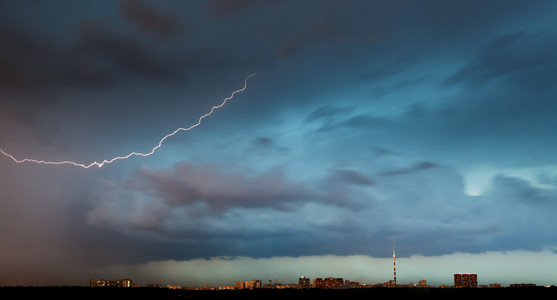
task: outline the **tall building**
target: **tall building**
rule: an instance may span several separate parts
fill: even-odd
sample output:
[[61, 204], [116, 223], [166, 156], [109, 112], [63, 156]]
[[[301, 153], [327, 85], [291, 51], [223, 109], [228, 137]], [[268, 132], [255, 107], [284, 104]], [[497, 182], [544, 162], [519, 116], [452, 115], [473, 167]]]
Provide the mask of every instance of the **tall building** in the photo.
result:
[[458, 288], [467, 287], [478, 287], [477, 274], [473, 273], [458, 273], [454, 274], [454, 286]]
[[299, 279], [299, 283], [300, 287], [306, 289], [306, 288], [311, 288], [310, 279], [303, 276], [302, 275]]

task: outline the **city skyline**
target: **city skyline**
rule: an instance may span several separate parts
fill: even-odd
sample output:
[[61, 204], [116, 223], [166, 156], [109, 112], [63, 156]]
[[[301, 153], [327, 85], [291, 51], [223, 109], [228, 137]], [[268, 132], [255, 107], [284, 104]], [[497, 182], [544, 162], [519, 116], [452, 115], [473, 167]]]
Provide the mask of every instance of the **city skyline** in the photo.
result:
[[[341, 261], [335, 261], [335, 257], [328, 255], [329, 265], [322, 257], [304, 258], [296, 258], [288, 257], [267, 259], [239, 258], [235, 259], [225, 258], [213, 258], [209, 261], [194, 260], [180, 263], [170, 263], [158, 265], [157, 268], [171, 267], [184, 269], [165, 281], [158, 280], [157, 276], [146, 276], [145, 271], [154, 268], [137, 266], [126, 268], [119, 267], [120, 274], [133, 274], [145, 278], [139, 283], [143, 286], [156, 283], [162, 286], [205, 287], [233, 286], [235, 282], [254, 280], [260, 280], [263, 284], [268, 281], [278, 282], [282, 284], [292, 284], [301, 276], [312, 280], [316, 278], [341, 278], [369, 286], [409, 287], [424, 280], [429, 287], [453, 287], [455, 274], [475, 274], [477, 286], [499, 285], [503, 287], [533, 284], [539, 286], [555, 286], [555, 270], [550, 266], [544, 266], [543, 257], [538, 255], [535, 259], [516, 252], [510, 253], [507, 261], [492, 263], [500, 254], [486, 254], [479, 260], [477, 255], [466, 254], [459, 258], [454, 256], [425, 258], [421, 261], [409, 258], [402, 258], [404, 274], [395, 282], [393, 275], [393, 260], [389, 258], [378, 258], [358, 256], [350, 256], [336, 257]], [[210, 272], [204, 273], [199, 267], [200, 265], [222, 271], [217, 276]], [[280, 272], [274, 271], [283, 265], [289, 266]], [[538, 276], [531, 276], [530, 272], [536, 271]], [[355, 272], [354, 264], [360, 264]], [[107, 278], [100, 273], [98, 278]], [[502, 271], [506, 272], [504, 276], [499, 275]], [[113, 274], [109, 269], [107, 274]], [[331, 262], [335, 262], [331, 268]], [[262, 266], [253, 267], [258, 264]]]
[[[194, 1], [63, 0], [57, 1], [2, 1], [0, 9], [0, 285], [81, 285], [93, 278], [131, 278], [139, 282], [166, 282], [178, 285], [215, 285], [253, 279], [286, 281], [299, 276], [344, 278], [370, 284], [396, 279], [398, 285], [425, 279], [431, 285], [451, 285], [456, 273], [476, 273], [480, 283], [532, 283], [542, 286], [557, 285], [557, 177], [556, 102], [557, 42], [554, 1], [453, 0], [392, 1], [326, 0], [206, 0]], [[79, 162], [74, 164], [41, 164], [36, 162]]]
[[280, 289], [342, 289], [365, 288], [497, 288], [530, 287], [555, 287], [554, 285], [548, 286], [542, 286], [532, 283], [512, 283], [505, 285], [498, 283], [479, 283], [477, 273], [455, 273], [453, 276], [453, 284], [444, 284], [436, 286], [430, 285], [426, 279], [422, 279], [417, 282], [409, 282], [405, 284], [396, 284], [396, 278], [380, 283], [374, 282], [370, 283], [355, 281], [346, 278], [338, 277], [320, 277], [312, 278], [301, 276], [295, 281], [279, 282], [278, 279], [270, 279], [267, 281], [259, 279], [244, 280], [236, 281], [232, 284], [195, 286], [185, 286], [170, 284], [156, 283], [140, 284], [128, 278], [118, 279], [91, 279], [89, 283], [89, 287], [120, 287], [127, 288], [148, 287], [178, 289], [211, 290]]

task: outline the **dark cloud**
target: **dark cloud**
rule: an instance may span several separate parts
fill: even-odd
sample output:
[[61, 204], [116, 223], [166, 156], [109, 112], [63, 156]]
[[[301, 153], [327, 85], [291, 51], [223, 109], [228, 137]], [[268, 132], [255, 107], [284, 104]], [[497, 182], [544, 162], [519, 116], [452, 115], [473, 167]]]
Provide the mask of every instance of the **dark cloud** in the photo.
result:
[[379, 174], [381, 176], [393, 176], [402, 175], [410, 173], [417, 172], [438, 166], [434, 163], [430, 162], [419, 162], [414, 165], [410, 167], [398, 169], [394, 170], [384, 171]]
[[272, 138], [264, 137], [259, 137], [254, 141], [256, 144], [261, 146], [265, 148], [272, 147], [274, 143], [274, 142]]
[[305, 120], [308, 124], [308, 128], [312, 128], [312, 133], [322, 134], [344, 132], [342, 131], [365, 130], [382, 128], [392, 125], [392, 121], [367, 112], [356, 107], [339, 107], [323, 106], [325, 107], [320, 107], [310, 113]]
[[[124, 184], [127, 191], [116, 198], [110, 197], [96, 203], [88, 213], [88, 221], [104, 230], [111, 228], [119, 232], [128, 232], [128, 238], [151, 239], [158, 236], [166, 241], [151, 250], [163, 257], [173, 258], [174, 251], [163, 250], [169, 243], [182, 250], [179, 257], [185, 259], [229, 254], [246, 256], [265, 257], [282, 254], [295, 256], [333, 253], [339, 255], [358, 254], [387, 255], [379, 245], [393, 239], [414, 245], [400, 255], [419, 253], [427, 256], [445, 254], [463, 251], [475, 253], [487, 250], [520, 249], [541, 249], [550, 237], [550, 229], [545, 225], [555, 223], [546, 208], [556, 205], [553, 191], [538, 188], [523, 180], [509, 177], [497, 177], [490, 191], [481, 196], [465, 196], [462, 177], [452, 169], [426, 163], [417, 165], [415, 172], [405, 172], [403, 182], [394, 176], [372, 177], [361, 172], [344, 169], [335, 170], [323, 181], [317, 180], [291, 184], [279, 173], [261, 174], [262, 178], [243, 175], [214, 167], [183, 165], [167, 170], [143, 170]], [[526, 240], [512, 239], [513, 235], [529, 232], [532, 228], [539, 230]], [[356, 192], [352, 187], [369, 189], [374, 196], [371, 200], [369, 194]], [[531, 215], [537, 215], [536, 222], [531, 219]]]
[[284, 155], [288, 153], [290, 149], [287, 147], [279, 145], [273, 138], [265, 137], [259, 137], [254, 139], [253, 143], [254, 145], [254, 149], [250, 149], [261, 155]]
[[557, 186], [557, 176], [553, 174], [546, 172], [542, 172], [538, 174], [537, 177], [539, 183], [542, 184], [553, 186]]
[[160, 12], [157, 7], [150, 6], [141, 1], [123, 1], [121, 9], [122, 9], [124, 16], [134, 23], [140, 28], [160, 35], [164, 37], [171, 37], [184, 31], [183, 25], [182, 27], [178, 19], [171, 11]]
[[323, 106], [318, 108], [311, 113], [306, 119], [309, 122], [321, 120], [326, 123], [335, 121], [336, 118], [340, 116], [341, 117], [346, 114], [351, 112], [355, 109], [352, 108], [340, 107], [339, 108], [327, 106]]
[[357, 171], [351, 170], [335, 170], [332, 176], [335, 180], [339, 180], [344, 181], [350, 183], [361, 185], [369, 185], [373, 184], [373, 180], [371, 179], [367, 176]]
[[546, 87], [552, 87], [550, 84], [550, 79], [555, 72], [555, 66], [552, 62], [556, 60], [557, 41], [552, 33], [538, 32], [533, 33], [520, 31], [511, 33], [495, 38], [487, 43], [487, 44], [473, 59], [454, 75], [447, 79], [447, 84], [466, 83], [473, 85], [484, 85], [497, 80], [504, 80], [509, 82], [513, 85], [520, 85], [533, 90]]
[[99, 74], [110, 79], [117, 82], [128, 79], [130, 75], [165, 81], [175, 79], [180, 73], [180, 67], [184, 62], [179, 57], [175, 57], [167, 54], [158, 46], [125, 34], [120, 34], [102, 27], [94, 26], [84, 26], [80, 32], [80, 37], [72, 52], [76, 67], [73, 71], [78, 74]]
[[524, 179], [499, 175], [493, 179], [493, 190], [489, 193], [495, 197], [492, 197], [499, 201], [503, 201], [511, 205], [524, 205], [539, 208], [544, 207], [548, 208], [557, 205], [556, 201], [552, 199], [554, 192], [552, 189], [544, 189], [533, 186], [532, 183]]
[[[520, 1], [423, 1], [211, 1], [172, 2], [148, 1], [53, 3], [4, 2], [0, 4], [0, 93], [0, 148], [21, 157], [87, 160], [150, 149], [166, 132], [192, 122], [241, 86], [246, 75], [257, 72], [244, 90], [196, 129], [171, 138], [152, 156], [119, 161], [103, 168], [82, 169], [65, 166], [18, 164], [2, 155], [3, 180], [0, 184], [1, 237], [7, 250], [0, 253], [0, 268], [8, 271], [0, 280], [5, 283], [16, 272], [20, 284], [31, 269], [42, 269], [43, 282], [65, 283], [74, 266], [84, 267], [144, 263], [156, 261], [241, 255], [255, 257], [348, 254], [389, 256], [393, 239], [398, 242], [401, 256], [542, 249], [554, 245], [555, 143], [551, 129], [556, 127], [553, 78], [555, 73], [554, 2], [539, 1], [526, 5]], [[492, 176], [545, 167], [535, 176]], [[475, 197], [465, 192], [481, 179], [486, 188]], [[473, 170], [478, 166], [494, 171], [481, 178]]]
[[61, 49], [53, 42], [44, 38], [40, 38], [24, 30], [11, 27], [7, 27], [0, 32], [0, 87], [5, 90], [10, 91], [18, 91], [31, 90], [60, 84], [63, 80], [59, 77], [55, 71], [63, 61], [63, 58], [60, 54]]
[[291, 56], [297, 54], [305, 48], [321, 43], [329, 42], [336, 37], [341, 37], [341, 34], [345, 32], [338, 26], [342, 23], [328, 17], [319, 17], [315, 18], [308, 23], [305, 28], [300, 28], [296, 31], [290, 34], [285, 40], [279, 51], [279, 55], [285, 57]]
[[[167, 81], [176, 79], [184, 63], [181, 57], [170, 56], [155, 45], [126, 34], [105, 29], [101, 26], [91, 25], [85, 25], [79, 32], [79, 37], [77, 42], [69, 47], [64, 47], [49, 39], [40, 37], [35, 33], [12, 29], [3, 30], [0, 34], [0, 44], [2, 49], [0, 55], [0, 65], [1, 87], [6, 91], [26, 92], [38, 90], [45, 91], [61, 88], [82, 87], [107, 87], [135, 77]], [[47, 96], [40, 99], [49, 99]]]
[[[323, 253], [327, 248], [312, 246], [323, 238], [317, 231], [324, 229], [337, 234], [348, 228], [354, 229], [359, 225], [344, 218], [336, 219], [334, 211], [362, 207], [359, 201], [353, 202], [349, 196], [351, 185], [368, 186], [373, 182], [363, 174], [350, 170], [337, 170], [323, 182], [294, 182], [286, 177], [282, 171], [274, 169], [263, 173], [220, 166], [186, 164], [182, 163], [166, 170], [142, 170], [121, 184], [114, 186], [110, 185], [105, 191], [96, 193], [102, 200], [92, 204], [87, 218], [89, 223], [103, 230], [111, 229], [143, 239], [150, 239], [158, 236], [181, 248], [193, 247], [194, 249], [182, 251], [181, 258], [207, 257], [213, 255], [245, 255], [264, 256], [285, 253], [292, 255]], [[305, 245], [303, 250], [292, 246], [297, 244]], [[306, 238], [308, 234], [316, 235], [315, 240]], [[336, 243], [328, 243], [328, 247], [337, 248]], [[268, 243], [272, 243], [273, 249], [266, 249]], [[336, 249], [336, 253], [343, 253], [343, 249]]]
[[234, 0], [230, 1], [224, 0], [208, 0], [205, 8], [212, 16], [219, 17], [227, 17], [235, 14], [242, 11], [249, 7], [260, 5], [266, 3], [281, 2], [276, 0], [266, 0], [262, 1], [254, 0]]
[[[477, 215], [472, 220], [484, 222], [486, 228], [493, 228], [489, 235], [489, 244], [483, 247], [496, 250], [507, 248], [535, 250], [543, 249], [543, 245], [553, 240], [549, 228], [555, 225], [550, 213], [557, 204], [554, 200], [556, 190], [542, 188], [533, 186], [532, 183], [520, 178], [504, 176], [498, 176], [494, 178], [492, 188], [478, 199]], [[517, 240], [516, 236], [522, 237]]]
[[244, 171], [210, 165], [197, 165], [185, 163], [180, 163], [173, 168], [165, 170], [140, 170], [135, 178], [126, 183], [126, 185], [142, 191], [147, 194], [155, 196], [167, 205], [174, 206], [194, 206], [201, 204], [212, 210], [219, 211], [228, 210], [234, 207], [252, 208], [265, 207], [270, 207], [278, 209], [287, 209], [295, 203], [303, 200], [308, 201], [312, 200], [306, 186], [302, 184], [291, 183], [285, 176], [280, 169], [272, 170], [262, 173]]

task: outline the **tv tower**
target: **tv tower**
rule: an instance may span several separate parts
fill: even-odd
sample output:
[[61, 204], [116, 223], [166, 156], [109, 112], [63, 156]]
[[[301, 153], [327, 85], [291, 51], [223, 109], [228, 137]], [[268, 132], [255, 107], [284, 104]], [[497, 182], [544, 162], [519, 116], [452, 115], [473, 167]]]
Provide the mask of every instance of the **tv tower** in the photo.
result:
[[393, 264], [394, 270], [393, 268], [394, 274], [394, 279], [393, 277], [394, 283], [395, 288], [396, 286], [396, 261], [395, 248], [395, 244], [393, 240]]

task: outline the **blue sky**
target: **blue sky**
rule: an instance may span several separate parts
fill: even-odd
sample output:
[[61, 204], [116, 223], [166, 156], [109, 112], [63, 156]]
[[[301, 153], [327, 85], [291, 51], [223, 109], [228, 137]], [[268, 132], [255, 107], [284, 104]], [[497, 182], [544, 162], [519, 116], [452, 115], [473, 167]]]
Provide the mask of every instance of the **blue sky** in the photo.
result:
[[340, 277], [375, 284], [392, 279], [392, 242], [397, 242], [398, 282], [407, 283], [425, 279], [433, 285], [452, 284], [452, 273], [477, 272], [480, 283], [520, 283], [555, 284], [556, 256], [557, 160], [555, 155], [557, 48], [554, 15], [556, 4], [551, 1], [235, 1], [213, 0], [205, 1], [17, 1], [0, 3], [0, 149], [16, 157], [52, 161], [69, 160], [85, 164], [135, 152], [149, 152], [162, 137], [180, 127], [188, 127], [248, 81], [246, 89], [192, 130], [171, 136], [151, 157], [132, 157], [97, 168], [15, 162], [5, 155], [0, 157], [0, 239], [0, 285], [87, 285], [90, 278], [131, 278], [138, 282], [189, 285], [230, 284], [237, 280], [270, 279], [294, 283], [298, 277]]

